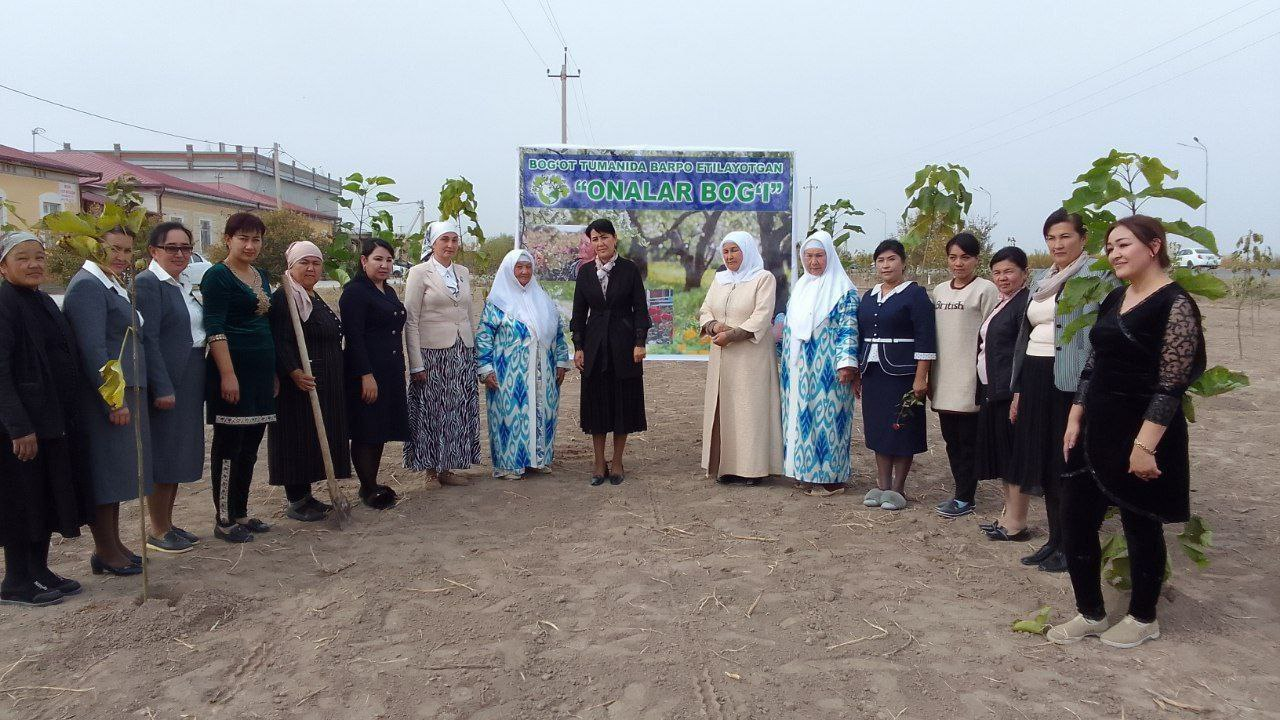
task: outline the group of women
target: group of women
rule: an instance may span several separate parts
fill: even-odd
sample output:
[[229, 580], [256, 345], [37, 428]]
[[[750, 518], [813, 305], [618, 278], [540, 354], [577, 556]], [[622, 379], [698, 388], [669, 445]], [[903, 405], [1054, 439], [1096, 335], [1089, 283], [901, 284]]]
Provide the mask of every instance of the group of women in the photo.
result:
[[[712, 344], [705, 395], [702, 465], [717, 482], [755, 485], [769, 475], [785, 475], [810, 497], [842, 494], [850, 477], [850, 446], [856, 398], [862, 401], [864, 443], [874, 453], [876, 485], [864, 494], [863, 505], [893, 511], [906, 507], [905, 483], [915, 455], [926, 450], [926, 401], [936, 411], [954, 484], [953, 496], [933, 508], [942, 517], [957, 518], [974, 513], [976, 489], [982, 479], [1002, 479], [1004, 506], [996, 521], [978, 526], [993, 541], [1027, 541], [1029, 498], [1044, 496], [1049, 539], [1021, 562], [1047, 572], [1070, 572], [1081, 615], [1048, 633], [1059, 644], [1098, 634], [1106, 645], [1129, 648], [1160, 635], [1154, 615], [1166, 561], [1161, 524], [1189, 519], [1189, 479], [1186, 424], [1180, 398], [1205, 367], [1199, 312], [1189, 295], [1170, 279], [1166, 232], [1158, 221], [1141, 215], [1120, 220], [1106, 232], [1107, 272], [1085, 251], [1086, 229], [1080, 217], [1060, 209], [1047, 218], [1043, 230], [1052, 265], [1030, 278], [1026, 253], [1010, 245], [990, 257], [990, 281], [976, 274], [981, 248], [976, 236], [962, 232], [945, 244], [951, 279], [928, 291], [905, 278], [906, 250], [898, 241], [886, 240], [873, 253], [877, 284], [859, 298], [826, 232], [816, 232], [797, 248], [802, 269], [785, 311], [774, 317], [775, 279], [764, 267], [755, 238], [744, 232], [729, 233], [719, 244], [725, 269], [716, 274], [697, 321]], [[1118, 505], [1130, 551], [1134, 589], [1128, 615], [1113, 627], [1107, 623], [1101, 597], [1098, 530], [1108, 507]], [[1093, 278], [1114, 288], [1101, 303], [1061, 303], [1064, 289], [1073, 278]], [[1097, 317], [1092, 329], [1078, 330], [1089, 313]]]
[[[44, 248], [32, 234], [8, 233], [0, 242], [0, 442], [0, 532], [7, 564], [0, 600], [42, 606], [79, 591], [79, 583], [52, 574], [47, 563], [50, 533], [73, 537], [88, 523], [94, 536], [93, 573], [136, 574], [140, 559], [119, 538], [119, 502], [149, 494], [150, 550], [184, 553], [200, 539], [171, 522], [178, 485], [200, 479], [204, 454], [202, 421], [214, 426], [210, 459], [217, 538], [240, 544], [271, 528], [248, 511], [249, 487], [261, 440], [267, 433], [270, 484], [283, 485], [290, 519], [317, 521], [333, 508], [311, 495], [311, 484], [326, 477], [310, 395], [316, 393], [336, 477], [359, 476], [361, 500], [375, 509], [392, 506], [397, 493], [376, 480], [385, 442], [403, 441], [405, 467], [433, 473], [442, 486], [469, 484], [453, 472], [480, 462], [477, 379], [486, 388], [492, 472], [513, 480], [551, 466], [561, 383], [571, 365], [582, 374], [581, 427], [593, 440], [592, 486], [625, 482], [624, 451], [629, 434], [646, 430], [643, 369], [650, 318], [641, 271], [618, 253], [616, 232], [609, 220], [594, 220], [584, 233], [594, 255], [577, 273], [569, 331], [575, 348], [571, 361], [560, 311], [535, 278], [535, 257], [519, 248], [504, 256], [478, 320], [472, 309], [470, 272], [453, 261], [461, 244], [457, 225], [433, 222], [421, 262], [408, 273], [403, 304], [389, 284], [394, 250], [381, 240], [365, 242], [357, 275], [344, 288], [336, 313], [313, 289], [324, 271], [322, 253], [308, 241], [287, 248], [285, 281], [272, 293], [265, 272], [254, 267], [267, 228], [252, 214], [238, 214], [226, 225], [227, 258], [207, 271], [197, 293], [183, 274], [192, 252], [191, 232], [178, 223], [162, 223], [150, 235], [151, 266], [136, 278], [136, 317], [124, 286], [134, 239], [122, 228], [105, 235], [100, 257], [87, 261], [69, 285], [61, 312], [43, 292]], [[978, 480], [1002, 479], [1005, 503], [998, 521], [980, 526], [992, 541], [1026, 540], [1029, 497], [1045, 496], [1048, 542], [1022, 561], [1050, 572], [1070, 571], [1081, 615], [1048, 634], [1057, 643], [1099, 634], [1107, 644], [1128, 647], [1160, 635], [1154, 612], [1166, 562], [1161, 525], [1189, 517], [1187, 439], [1180, 398], [1205, 365], [1199, 312], [1188, 294], [1167, 278], [1168, 244], [1160, 222], [1139, 215], [1116, 222], [1105, 241], [1113, 276], [1093, 266], [1080, 217], [1059, 210], [1043, 226], [1053, 265], [1028, 282], [1027, 255], [1013, 246], [990, 257], [991, 281], [977, 276], [980, 246], [974, 235], [958, 234], [945, 245], [951, 279], [928, 291], [906, 278], [906, 248], [890, 239], [874, 250], [877, 284], [860, 297], [827, 232], [816, 232], [797, 247], [801, 269], [784, 312], [775, 314], [776, 282], [751, 234], [732, 231], [719, 244], [723, 261], [699, 310], [698, 325], [710, 343], [701, 464], [717, 482], [751, 484], [783, 474], [808, 496], [843, 494], [850, 478], [855, 399], [861, 399], [864, 441], [875, 457], [876, 485], [864, 494], [863, 505], [895, 512], [907, 506], [905, 486], [914, 455], [926, 450], [925, 399], [938, 415], [956, 492], [934, 510], [951, 519], [973, 513]], [[1133, 569], [1134, 594], [1126, 620], [1108, 627], [1100, 596], [1098, 529], [1110, 505], [1120, 506]], [[1076, 277], [1096, 277], [1117, 286], [1100, 304], [1061, 307], [1062, 290]], [[124, 374], [123, 400], [109, 404], [103, 372], [118, 356]], [[1091, 331], [1073, 331], [1086, 313], [1098, 313]]]

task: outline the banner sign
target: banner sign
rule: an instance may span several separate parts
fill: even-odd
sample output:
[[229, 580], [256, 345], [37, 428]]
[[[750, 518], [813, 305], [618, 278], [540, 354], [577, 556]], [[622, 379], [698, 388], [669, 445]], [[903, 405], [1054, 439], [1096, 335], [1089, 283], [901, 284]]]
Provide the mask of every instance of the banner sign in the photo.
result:
[[710, 342], [698, 332], [697, 315], [715, 271], [722, 269], [718, 241], [729, 232], [743, 230], [759, 239], [765, 264], [778, 280], [778, 310], [785, 306], [791, 251], [794, 157], [790, 151], [635, 148], [526, 147], [519, 150], [520, 212], [519, 245], [534, 253], [542, 286], [559, 302], [567, 319], [578, 267], [595, 259], [592, 247], [582, 230], [595, 218], [610, 219], [618, 232], [620, 253], [639, 265], [649, 293], [649, 313], [654, 325], [648, 338], [651, 357], [694, 357], [706, 355]]

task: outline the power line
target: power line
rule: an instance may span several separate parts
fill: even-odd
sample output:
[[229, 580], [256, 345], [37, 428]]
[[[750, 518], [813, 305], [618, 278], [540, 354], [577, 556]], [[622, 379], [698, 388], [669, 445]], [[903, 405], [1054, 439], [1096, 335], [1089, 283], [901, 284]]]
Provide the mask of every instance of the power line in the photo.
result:
[[528, 45], [542, 64], [549, 70], [550, 66], [543, 58], [538, 51], [521, 25], [505, 0], [499, 0], [513, 21], [519, 31], [526, 41]]
[[[948, 136], [930, 142], [900, 153], [867, 163], [863, 168], [882, 165], [930, 148], [934, 147], [1005, 119], [1054, 97], [1058, 96], [1153, 52], [1260, 1], [1252, 0], [1246, 3], [1108, 68], [1086, 78], [984, 122]], [[1280, 8], [1275, 8], [1219, 34], [1172, 57], [1156, 63], [1131, 75], [1127, 76], [1073, 102], [1037, 116], [975, 142], [982, 143], [1009, 131], [1022, 127], [1108, 90], [1144, 74], [1160, 66], [1207, 45], [1279, 11]], [[976, 143], [971, 143], [960, 148], [968, 147]]]
[[549, 0], [537, 0], [539, 6], [550, 27], [559, 40], [562, 46], [569, 44], [565, 40], [563, 35], [560, 30], [558, 23], [554, 18], [554, 13], [550, 8], [550, 4]]
[[[1245, 45], [1174, 75], [1120, 97], [1064, 119], [1051, 125], [1046, 126], [971, 153], [966, 157], [972, 157], [983, 154], [1070, 123], [1141, 94], [1170, 83], [1203, 68], [1256, 46], [1280, 35], [1280, 30]], [[874, 176], [860, 181], [867, 182], [888, 178], [898, 174], [894, 172]], [[999, 135], [987, 138], [987, 140], [994, 139]]]
[[0, 88], [32, 99], [95, 118], [120, 125], [174, 138], [212, 144], [216, 144], [220, 141], [188, 136], [147, 127], [109, 117], [26, 92], [0, 83]]

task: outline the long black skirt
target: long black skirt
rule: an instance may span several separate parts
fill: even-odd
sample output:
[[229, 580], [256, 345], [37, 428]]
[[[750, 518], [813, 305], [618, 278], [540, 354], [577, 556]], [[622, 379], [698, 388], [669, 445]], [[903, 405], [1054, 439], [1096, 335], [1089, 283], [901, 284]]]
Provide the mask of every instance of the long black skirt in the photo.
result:
[[627, 434], [646, 431], [647, 427], [645, 407], [643, 377], [617, 379], [610, 368], [583, 377], [580, 400], [580, 426], [585, 433], [593, 435], [616, 434]]
[[[268, 426], [268, 449], [269, 481], [270, 485], [305, 485], [326, 479], [309, 393], [301, 392], [289, 377], [280, 377], [280, 393], [277, 398], [277, 422]], [[341, 366], [332, 368], [330, 360], [341, 360], [341, 353], [326, 353], [325, 358], [312, 361], [312, 372], [317, 381], [317, 391], [336, 479], [351, 477], [348, 424], [346, 414], [346, 400]]]
[[975, 472], [978, 480], [1002, 479], [1008, 478], [1014, 447], [1014, 425], [1009, 421], [1010, 399], [984, 403], [980, 406], [978, 414], [978, 430], [977, 447], [975, 455]]
[[1014, 425], [1013, 449], [1005, 482], [1016, 485], [1026, 494], [1041, 495], [1047, 483], [1057, 483], [1063, 470], [1063, 437], [1074, 394], [1056, 389], [1054, 377], [1054, 357], [1024, 356], [1021, 373], [1020, 394], [1017, 419]]
[[868, 363], [862, 377], [862, 403], [865, 445], [875, 453], [894, 456], [910, 456], [927, 451], [925, 407], [921, 405], [913, 406], [904, 417], [898, 417], [903, 396], [912, 390], [915, 375], [891, 375], [884, 372], [878, 363]]
[[11, 438], [0, 431], [0, 545], [46, 541], [53, 532], [68, 538], [80, 536], [80, 527], [90, 522], [94, 516], [93, 490], [84, 462], [85, 454], [83, 448], [73, 448], [67, 438], [39, 439], [37, 456], [32, 461], [20, 462], [13, 453]]

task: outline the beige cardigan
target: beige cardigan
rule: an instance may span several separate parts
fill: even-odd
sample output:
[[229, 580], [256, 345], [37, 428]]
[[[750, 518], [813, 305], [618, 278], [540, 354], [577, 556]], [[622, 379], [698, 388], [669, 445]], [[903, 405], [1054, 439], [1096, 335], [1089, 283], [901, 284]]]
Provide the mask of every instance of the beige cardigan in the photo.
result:
[[451, 347], [460, 337], [466, 347], [474, 347], [474, 325], [472, 319], [471, 289], [468, 269], [456, 263], [452, 265], [458, 278], [459, 288], [458, 298], [454, 299], [437, 272], [424, 261], [410, 269], [406, 283], [405, 294], [407, 346], [411, 355], [410, 372], [424, 370], [420, 352], [414, 355], [412, 348], [429, 349], [445, 349]]

